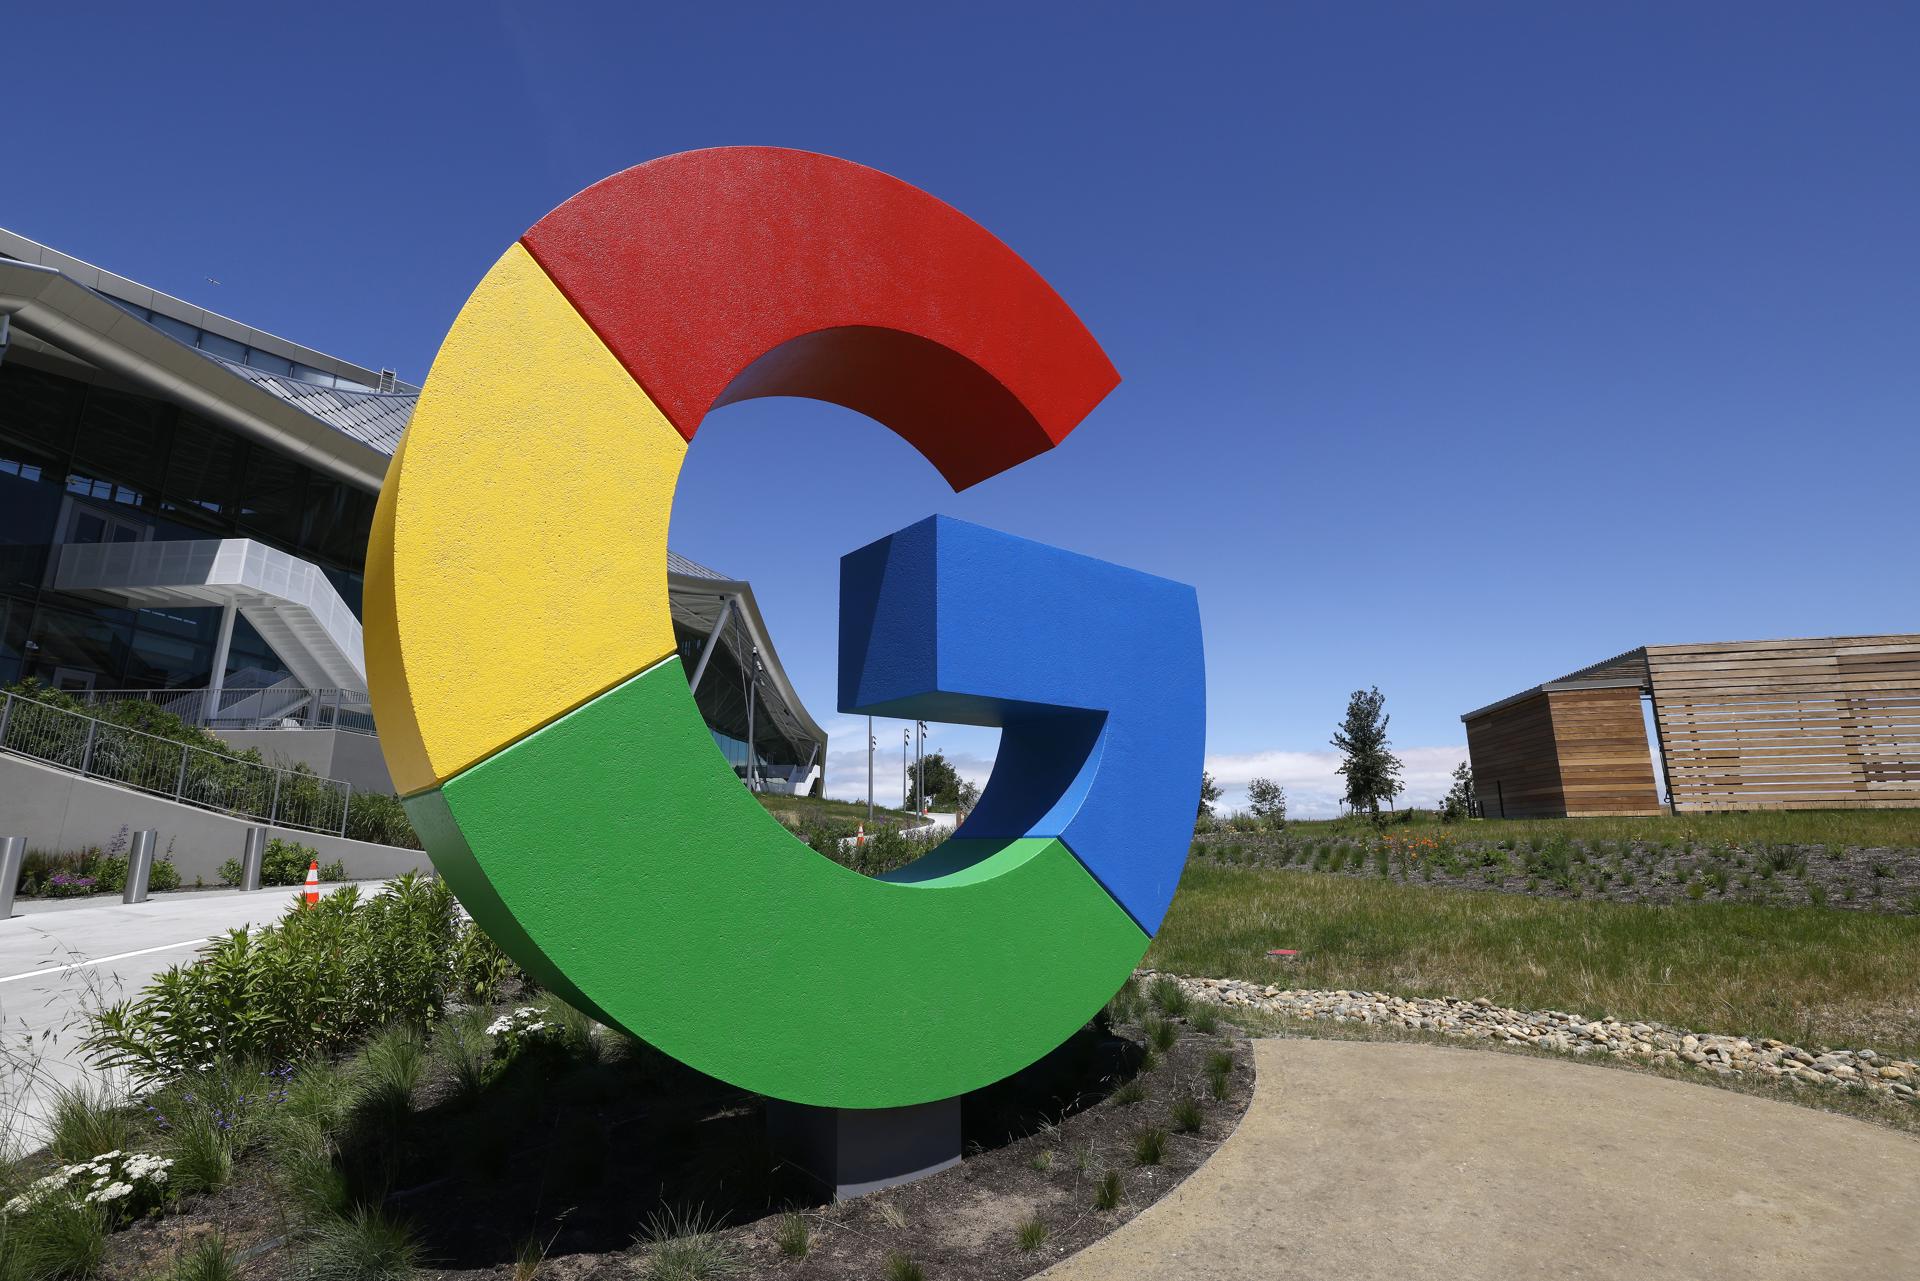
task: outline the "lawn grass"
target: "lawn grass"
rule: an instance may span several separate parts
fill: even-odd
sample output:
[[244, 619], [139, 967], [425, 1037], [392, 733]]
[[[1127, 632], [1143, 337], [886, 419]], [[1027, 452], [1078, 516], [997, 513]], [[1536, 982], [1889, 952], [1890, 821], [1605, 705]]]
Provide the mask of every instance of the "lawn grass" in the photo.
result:
[[[1442, 823], [1433, 811], [1408, 811], [1387, 815], [1387, 832], [1404, 834], [1414, 829], [1423, 835], [1444, 834], [1461, 841], [1550, 841], [1555, 839], [1685, 845], [1817, 844], [1835, 846], [1920, 848], [1920, 808], [1905, 809], [1765, 811], [1685, 814], [1630, 818], [1512, 819], [1485, 818]], [[1377, 829], [1363, 816], [1321, 820], [1289, 820], [1286, 830], [1306, 839], [1358, 838]]]
[[[1544, 899], [1475, 891], [1435, 892], [1417, 885], [1193, 862], [1144, 964], [1185, 975], [1237, 978], [1295, 988], [1382, 990], [1404, 996], [1487, 998], [1507, 1006], [1657, 1021], [1692, 1030], [1774, 1037], [1800, 1045], [1869, 1048], [1910, 1057], [1920, 1052], [1920, 919], [1823, 909], [1701, 904], [1666, 906]], [[1268, 959], [1268, 948], [1299, 948], [1302, 956], [1288, 963]]]
[[[865, 823], [869, 809], [864, 801], [846, 801], [823, 798], [762, 793], [755, 793], [756, 797], [767, 810], [789, 827], [818, 823], [844, 824], [850, 829], [857, 823]], [[876, 805], [873, 811], [876, 825], [899, 826], [916, 826], [926, 821], [909, 812]]]

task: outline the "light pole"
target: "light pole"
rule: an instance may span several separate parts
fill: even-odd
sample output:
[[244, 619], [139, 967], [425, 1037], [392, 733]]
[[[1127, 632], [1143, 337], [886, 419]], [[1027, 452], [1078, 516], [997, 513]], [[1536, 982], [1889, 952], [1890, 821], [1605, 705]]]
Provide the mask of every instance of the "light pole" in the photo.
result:
[[925, 721], [916, 721], [917, 740], [916, 745], [916, 802], [915, 811], [916, 815], [924, 813], [926, 806], [926, 799], [924, 791], [924, 763], [925, 757], [924, 746], [927, 729]]
[[911, 803], [912, 780], [909, 756], [911, 744], [911, 728], [903, 727], [902, 774], [902, 808], [906, 809]]
[[873, 767], [876, 742], [873, 732], [872, 718], [870, 714], [868, 718], [869, 739], [868, 760], [868, 814], [867, 825], [872, 826], [874, 819], [874, 802], [873, 779], [874, 771]]

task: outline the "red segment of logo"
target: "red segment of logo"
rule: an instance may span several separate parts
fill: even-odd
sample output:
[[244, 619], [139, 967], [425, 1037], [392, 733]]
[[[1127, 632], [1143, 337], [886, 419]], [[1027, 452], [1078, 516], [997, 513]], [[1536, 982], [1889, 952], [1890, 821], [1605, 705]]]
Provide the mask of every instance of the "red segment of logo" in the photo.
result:
[[958, 491], [1007, 469], [1060, 442], [1120, 380], [1109, 359], [1071, 309], [1026, 262], [978, 224], [929, 194], [879, 171], [834, 157], [778, 148], [740, 147], [685, 152], [636, 166], [585, 189], [533, 225], [521, 242], [608, 347], [687, 440], [715, 406], [763, 396], [800, 396], [837, 403], [881, 421], [921, 451]]

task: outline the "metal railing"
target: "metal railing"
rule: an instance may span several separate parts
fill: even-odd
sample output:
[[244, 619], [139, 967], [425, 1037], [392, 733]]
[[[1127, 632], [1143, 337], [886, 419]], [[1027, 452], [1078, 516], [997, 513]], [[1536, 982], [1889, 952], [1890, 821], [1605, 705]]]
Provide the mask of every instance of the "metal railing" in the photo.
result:
[[341, 689], [310, 689], [294, 686], [274, 686], [262, 688], [115, 690], [73, 691], [72, 696], [92, 705], [131, 701], [146, 702], [180, 717], [188, 723], [212, 729], [326, 728], [377, 736], [369, 698], [364, 691]]
[[95, 778], [186, 804], [266, 823], [345, 835], [352, 788], [349, 783], [309, 773], [276, 768], [137, 730], [8, 692], [0, 703], [0, 749]]

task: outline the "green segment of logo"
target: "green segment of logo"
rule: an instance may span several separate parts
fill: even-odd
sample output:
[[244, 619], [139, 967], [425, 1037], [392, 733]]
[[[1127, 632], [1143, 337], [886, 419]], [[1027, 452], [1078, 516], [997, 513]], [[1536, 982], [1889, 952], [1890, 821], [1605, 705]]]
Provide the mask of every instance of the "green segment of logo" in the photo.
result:
[[750, 1090], [798, 1103], [861, 1108], [900, 1106], [953, 1096], [991, 1083], [1039, 1059], [1102, 1005], [1146, 949], [1146, 936], [1058, 839], [947, 843], [934, 856], [944, 874], [918, 880], [865, 878], [822, 857], [788, 833], [723, 765], [675, 657], [651, 668], [425, 793], [405, 801], [435, 863], [469, 910], [540, 981], [603, 1021], [625, 1029], [693, 1067]]

